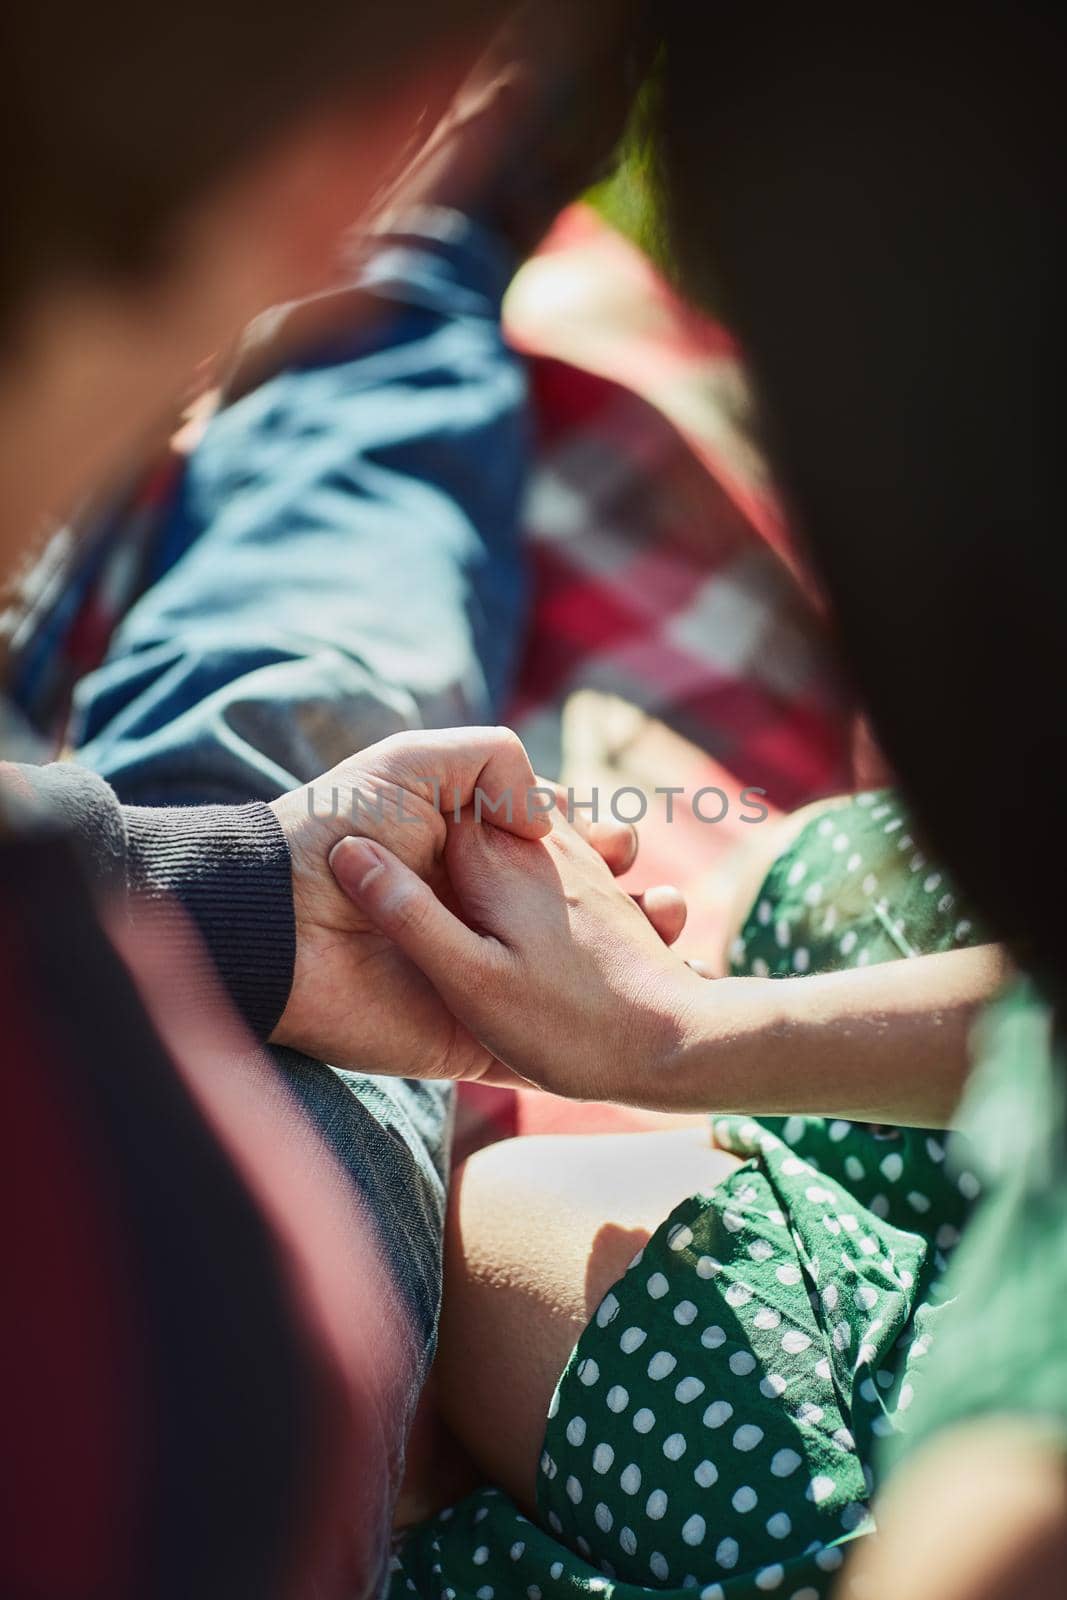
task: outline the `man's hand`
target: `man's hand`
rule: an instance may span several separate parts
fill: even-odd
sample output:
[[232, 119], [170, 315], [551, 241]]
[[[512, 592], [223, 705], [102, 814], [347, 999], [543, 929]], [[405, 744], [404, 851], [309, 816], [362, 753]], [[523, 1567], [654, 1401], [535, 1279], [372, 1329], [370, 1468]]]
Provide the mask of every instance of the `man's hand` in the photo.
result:
[[615, 885], [608, 867], [586, 840], [557, 814], [545, 839], [533, 840], [477, 824], [470, 816], [460, 825], [449, 824], [445, 858], [455, 911], [378, 842], [350, 839], [336, 846], [330, 860], [336, 878], [366, 919], [416, 963], [469, 1033], [488, 1052], [536, 1085], [568, 1096], [648, 1103], [651, 1080], [665, 1071], [687, 1035], [698, 999], [706, 996], [705, 982], [669, 951], [640, 905]]
[[[514, 1079], [452, 1014], [430, 977], [343, 892], [329, 866], [331, 854], [346, 841], [362, 837], [384, 847], [440, 904], [454, 905], [446, 864], [446, 846], [457, 809], [471, 808], [480, 789], [486, 818], [476, 831], [494, 835], [506, 831], [530, 844], [552, 831], [544, 809], [552, 800], [547, 786], [539, 786], [519, 738], [503, 727], [398, 734], [367, 749], [306, 787], [281, 797], [272, 807], [286, 835], [292, 856], [297, 945], [293, 987], [272, 1042], [294, 1046], [339, 1066], [386, 1074], [509, 1082]], [[605, 823], [583, 830], [613, 872], [626, 871], [636, 853], [636, 835], [626, 824]], [[646, 896], [646, 913], [664, 939], [676, 938], [684, 921], [684, 906], [674, 890], [653, 890]]]

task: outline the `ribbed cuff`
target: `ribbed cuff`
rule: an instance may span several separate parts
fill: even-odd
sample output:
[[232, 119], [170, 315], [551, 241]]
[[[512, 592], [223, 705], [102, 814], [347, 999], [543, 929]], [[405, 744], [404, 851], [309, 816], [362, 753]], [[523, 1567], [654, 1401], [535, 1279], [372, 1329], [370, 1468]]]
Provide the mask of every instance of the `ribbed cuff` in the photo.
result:
[[258, 802], [240, 806], [124, 807], [128, 848], [128, 884], [131, 895], [179, 902], [193, 920], [235, 1005], [258, 1038], [268, 1039], [284, 1010], [292, 983], [296, 941], [290, 854], [281, 828], [269, 806]]

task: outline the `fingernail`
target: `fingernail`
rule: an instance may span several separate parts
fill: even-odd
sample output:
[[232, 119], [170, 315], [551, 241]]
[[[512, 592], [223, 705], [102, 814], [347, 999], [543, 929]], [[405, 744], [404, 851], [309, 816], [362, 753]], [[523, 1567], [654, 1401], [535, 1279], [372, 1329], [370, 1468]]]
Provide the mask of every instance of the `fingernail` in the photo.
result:
[[334, 875], [350, 893], [357, 894], [364, 892], [368, 884], [385, 869], [385, 863], [373, 844], [359, 837], [350, 836], [336, 843], [329, 855], [329, 864]]

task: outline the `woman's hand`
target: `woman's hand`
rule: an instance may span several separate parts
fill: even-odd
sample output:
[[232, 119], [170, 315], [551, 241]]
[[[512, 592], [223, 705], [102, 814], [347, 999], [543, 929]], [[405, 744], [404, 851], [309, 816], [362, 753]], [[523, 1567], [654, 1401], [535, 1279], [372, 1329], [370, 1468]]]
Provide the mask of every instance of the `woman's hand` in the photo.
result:
[[707, 985], [667, 948], [651, 917], [667, 937], [682, 931], [674, 891], [650, 891], [643, 905], [617, 887], [598, 852], [556, 812], [544, 840], [521, 839], [470, 817], [448, 825], [444, 856], [455, 912], [424, 881], [378, 843], [349, 837], [334, 848], [330, 860], [337, 881], [370, 924], [390, 939], [426, 976], [467, 1032], [503, 1063], [538, 1086], [567, 1096], [648, 1104], [660, 1098], [654, 1081], [668, 1072], [689, 1027], [697, 997]]
[[[510, 817], [500, 806], [485, 825], [469, 831], [495, 837], [509, 827], [529, 842], [551, 832], [543, 807], [552, 803], [553, 786], [538, 784], [518, 736], [503, 727], [398, 734], [366, 749], [304, 788], [284, 795], [272, 805], [288, 841], [292, 860], [297, 939], [292, 991], [272, 1041], [301, 1049], [339, 1066], [386, 1074], [511, 1081], [484, 1044], [463, 1027], [424, 972], [341, 888], [329, 865], [331, 851], [355, 836], [371, 839], [434, 898], [454, 904], [445, 851], [450, 836], [462, 832], [451, 819], [453, 804], [469, 805], [479, 792], [492, 804], [511, 794]], [[630, 825], [610, 821], [581, 827], [606, 877], [628, 870], [636, 854], [637, 838]], [[684, 903], [674, 890], [652, 890], [642, 902], [657, 939], [676, 939], [685, 920]]]
[[710, 983], [665, 948], [681, 929], [680, 899], [674, 891], [652, 891], [641, 906], [620, 890], [590, 844], [557, 814], [542, 841], [518, 838], [472, 820], [445, 825], [446, 903], [380, 844], [347, 838], [332, 850], [332, 873], [362, 921], [420, 977], [464, 1038], [531, 1082], [568, 1097], [610, 1099], [661, 1111], [716, 1111], [779, 1115], [806, 1113], [917, 1126], [949, 1123], [969, 1069], [969, 1035], [976, 1013], [998, 992], [1008, 968], [998, 947], [978, 947], [785, 980], [727, 976]]

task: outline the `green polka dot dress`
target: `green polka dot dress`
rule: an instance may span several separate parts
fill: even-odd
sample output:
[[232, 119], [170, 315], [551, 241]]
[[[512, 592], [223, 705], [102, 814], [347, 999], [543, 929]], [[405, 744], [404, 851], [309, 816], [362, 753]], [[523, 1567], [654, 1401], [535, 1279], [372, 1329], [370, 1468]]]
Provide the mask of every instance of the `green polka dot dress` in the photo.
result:
[[[650, 1591], [709, 1600], [753, 1600], [763, 1594], [810, 1600], [829, 1594], [848, 1542], [868, 1529], [878, 1441], [906, 1427], [945, 1308], [944, 1275], [980, 1186], [969, 1166], [948, 1163], [942, 1134], [803, 1116], [774, 1119], [732, 1116], [714, 1120], [715, 1140], [743, 1161], [712, 1193], [692, 1195], [671, 1213], [602, 1302], [578, 1341], [550, 1403], [538, 1476], [538, 1518], [530, 1522], [501, 1491], [484, 1489], [406, 1536], [395, 1557], [390, 1600], [557, 1600], [561, 1596], [602, 1595], [628, 1600]], [[977, 937], [942, 872], [927, 860], [892, 795], [878, 793], [835, 804], [809, 823], [769, 873], [733, 954], [735, 971], [786, 976], [960, 947]]]

